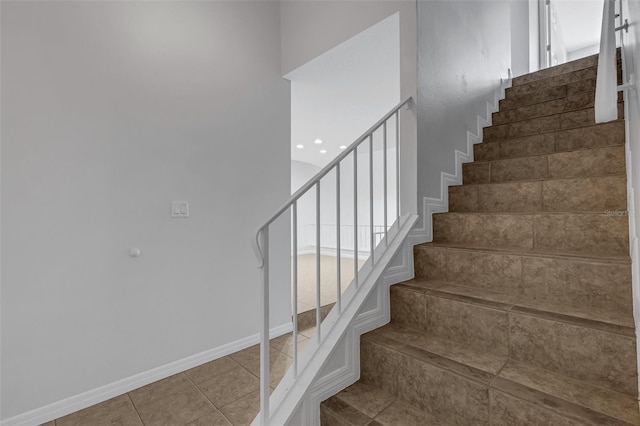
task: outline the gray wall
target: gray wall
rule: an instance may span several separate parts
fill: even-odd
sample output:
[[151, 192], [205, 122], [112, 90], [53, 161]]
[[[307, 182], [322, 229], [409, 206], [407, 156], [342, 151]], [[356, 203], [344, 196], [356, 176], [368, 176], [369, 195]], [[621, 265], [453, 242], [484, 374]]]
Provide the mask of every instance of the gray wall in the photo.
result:
[[508, 1], [418, 1], [418, 147], [417, 151], [418, 169], [418, 202], [421, 207], [423, 196], [440, 198], [441, 172], [455, 174], [455, 150], [467, 151], [467, 129], [475, 132], [477, 115], [485, 115], [487, 101], [493, 99], [494, 90], [498, 88], [500, 77], [506, 78], [511, 61], [510, 52], [510, 6]]
[[[2, 157], [1, 161], [2, 224], [2, 367], [2, 419], [8, 418], [245, 337], [258, 332], [258, 273], [249, 242], [255, 230], [289, 195], [289, 83], [280, 78], [279, 2], [233, 2], [2, 2]], [[170, 219], [170, 200], [190, 200], [191, 218]], [[276, 298], [274, 326], [288, 321], [288, 297]], [[134, 260], [127, 255], [131, 246], [139, 247], [143, 254]], [[287, 239], [274, 245], [289, 250]], [[287, 263], [283, 270], [282, 285], [288, 278]]]

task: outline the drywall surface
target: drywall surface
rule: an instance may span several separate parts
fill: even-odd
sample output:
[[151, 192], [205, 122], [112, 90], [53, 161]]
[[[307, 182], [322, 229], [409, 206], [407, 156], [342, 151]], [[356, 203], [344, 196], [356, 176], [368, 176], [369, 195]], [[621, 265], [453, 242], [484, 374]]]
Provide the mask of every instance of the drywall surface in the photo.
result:
[[533, 38], [532, 30], [529, 26], [531, 21], [530, 16], [530, 4], [529, 0], [515, 0], [510, 2], [511, 20], [511, 67], [514, 78], [515, 77], [529, 73], [531, 66], [530, 62], [531, 58], [530, 51], [530, 38]]
[[[400, 63], [400, 98], [416, 97], [417, 69], [417, 14], [416, 0], [347, 1], [310, 0], [308, 1], [283, 1], [281, 7], [282, 74], [287, 74], [336, 46], [395, 13], [399, 13]], [[414, 109], [404, 114], [401, 120], [402, 145], [401, 154], [402, 183], [401, 196], [403, 212], [417, 212], [416, 195], [417, 168], [416, 163], [416, 111]]]
[[[340, 147], [349, 146], [368, 129], [400, 102], [400, 63], [399, 14], [396, 13], [294, 70], [285, 77], [291, 81], [291, 155], [293, 160], [324, 166], [342, 152]], [[318, 138], [323, 143], [314, 144]]]
[[[290, 188], [289, 85], [280, 75], [280, 11], [278, 2], [44, 2], [2, 2], [1, 40], [2, 62], [2, 306], [2, 416], [3, 420], [259, 332], [258, 275], [250, 241], [257, 227], [288, 197]], [[288, 297], [275, 296], [273, 324], [277, 326], [290, 318]], [[170, 218], [170, 200], [189, 200], [190, 218]], [[288, 237], [271, 243], [278, 250], [289, 249]], [[140, 247], [141, 257], [128, 257], [131, 247]], [[281, 281], [285, 283], [290, 275], [286, 264]]]
[[507, 78], [511, 61], [510, 50], [510, 12], [509, 3], [505, 1], [418, 1], [419, 32], [418, 45], [418, 83], [418, 201], [421, 206], [423, 197], [440, 198], [441, 172], [455, 174], [455, 150], [467, 152], [467, 130], [475, 131], [477, 116], [486, 112], [486, 101], [493, 101], [493, 93], [499, 86], [501, 78]]

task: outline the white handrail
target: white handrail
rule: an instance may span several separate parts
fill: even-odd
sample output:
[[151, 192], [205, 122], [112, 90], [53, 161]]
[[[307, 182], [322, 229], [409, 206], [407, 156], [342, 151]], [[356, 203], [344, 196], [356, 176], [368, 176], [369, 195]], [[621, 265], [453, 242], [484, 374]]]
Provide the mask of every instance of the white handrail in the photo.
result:
[[[269, 253], [270, 225], [290, 209], [292, 209], [293, 240], [292, 245], [294, 252], [292, 256], [294, 276], [292, 280], [293, 342], [293, 377], [298, 377], [299, 371], [306, 366], [298, 364], [297, 343], [298, 335], [297, 312], [298, 266], [297, 245], [299, 218], [297, 212], [299, 199], [311, 189], [315, 188], [315, 258], [316, 340], [318, 345], [322, 343], [325, 333], [321, 331], [321, 246], [321, 214], [320, 203], [322, 179], [335, 169], [336, 173], [336, 234], [337, 269], [336, 280], [337, 302], [336, 306], [338, 313], [342, 313], [341, 286], [341, 226], [349, 226], [340, 223], [340, 162], [353, 153], [353, 210], [354, 248], [353, 253], [354, 269], [353, 286], [358, 289], [359, 273], [357, 229], [358, 231], [358, 147], [368, 139], [369, 153], [368, 163], [369, 209], [369, 262], [373, 265], [378, 258], [374, 259], [374, 249], [379, 242], [378, 233], [386, 238], [389, 226], [387, 222], [388, 182], [387, 152], [388, 122], [395, 115], [395, 147], [396, 221], [400, 218], [400, 197], [399, 193], [400, 167], [400, 117], [400, 108], [413, 102], [411, 96], [398, 104], [365, 132], [288, 199], [280, 209], [258, 229], [253, 244], [262, 274], [262, 284], [260, 290], [262, 301], [262, 318], [260, 352], [260, 402], [261, 409], [259, 418], [262, 425], [268, 425], [270, 417], [269, 399], [270, 395], [269, 336], [270, 327], [269, 306]], [[383, 216], [384, 226], [380, 232], [376, 232], [374, 222], [374, 133], [380, 129], [383, 131], [383, 163], [382, 172]]]
[[594, 106], [596, 123], [602, 123], [618, 119], [617, 100], [617, 77], [616, 54], [615, 29], [615, 0], [605, 0], [603, 6], [603, 16], [596, 82], [595, 102]]
[[[258, 233], [268, 226], [286, 211], [291, 206], [293, 202], [297, 200], [301, 197], [321, 179], [331, 171], [334, 167], [351, 153], [358, 146], [380, 127], [385, 122], [390, 118], [401, 108], [412, 101], [411, 96], [397, 105], [354, 142], [350, 145], [340, 154], [320, 171], [289, 198], [278, 211], [258, 229], [255, 245], [259, 239]], [[258, 245], [258, 252], [262, 253]]]

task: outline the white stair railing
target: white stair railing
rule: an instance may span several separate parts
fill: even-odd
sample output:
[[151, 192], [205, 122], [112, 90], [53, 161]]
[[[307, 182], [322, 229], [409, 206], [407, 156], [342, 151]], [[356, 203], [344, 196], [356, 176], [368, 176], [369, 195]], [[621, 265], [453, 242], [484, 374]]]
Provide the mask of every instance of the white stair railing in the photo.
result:
[[[342, 309], [341, 266], [343, 233], [350, 230], [354, 234], [349, 248], [354, 261], [354, 279], [350, 285], [358, 287], [359, 281], [359, 269], [358, 254], [362, 244], [362, 236], [358, 235], [363, 226], [357, 222], [363, 217], [368, 217], [368, 245], [369, 257], [367, 262], [371, 265], [375, 265], [374, 248], [381, 243], [388, 244], [388, 231], [394, 223], [398, 223], [402, 211], [400, 203], [400, 159], [401, 142], [400, 125], [400, 111], [403, 106], [409, 106], [412, 99], [408, 98], [396, 106], [289, 198], [287, 202], [257, 231], [254, 246], [262, 272], [262, 281], [260, 285], [262, 317], [260, 349], [260, 414], [256, 420], [265, 426], [270, 424], [270, 363], [269, 356], [270, 344], [269, 340], [270, 320], [270, 229], [276, 220], [290, 214], [291, 220], [292, 267], [291, 288], [291, 301], [293, 336], [292, 365], [293, 377], [297, 378], [299, 372], [306, 366], [299, 364], [297, 345], [298, 339], [297, 309], [298, 303], [298, 201], [306, 194], [315, 195], [315, 272], [316, 326], [315, 337], [319, 346], [323, 339], [321, 315], [321, 277], [320, 260], [322, 243], [321, 206], [321, 187], [327, 184], [327, 175], [335, 171], [335, 223], [332, 227], [336, 234], [332, 241], [335, 246], [337, 266], [336, 271], [337, 299], [334, 307], [341, 315]], [[351, 171], [353, 184], [352, 204], [353, 214], [353, 223], [345, 226], [341, 223], [341, 165], [343, 170], [348, 169], [346, 162], [350, 155], [353, 162]], [[358, 148], [368, 143], [368, 163], [364, 167], [368, 168], [368, 194], [359, 193], [358, 174]], [[395, 148], [393, 181], [395, 196], [395, 203], [391, 202], [393, 215], [389, 217], [388, 199], [389, 187], [389, 175], [388, 143], [390, 135]], [[382, 140], [382, 182], [374, 178], [374, 135], [381, 136]], [[382, 193], [382, 224], [379, 228], [374, 225], [374, 191], [377, 187], [376, 193]], [[362, 197], [368, 198], [368, 215], [359, 214], [359, 208], [363, 208]]]
[[[623, 59], [623, 84], [619, 86], [617, 84], [618, 77], [617, 66], [616, 31], [628, 31], [629, 21], [622, 16], [623, 10], [621, 3], [618, 8], [618, 13], [616, 14], [616, 0], [605, 0], [603, 7], [603, 16], [596, 82], [596, 93], [594, 106], [596, 123], [602, 123], [618, 119], [618, 110], [617, 106], [618, 92], [633, 87], [630, 83], [626, 82], [626, 72]], [[619, 18], [621, 25], [616, 27], [616, 18]], [[620, 37], [620, 44], [623, 45], [623, 37]]]

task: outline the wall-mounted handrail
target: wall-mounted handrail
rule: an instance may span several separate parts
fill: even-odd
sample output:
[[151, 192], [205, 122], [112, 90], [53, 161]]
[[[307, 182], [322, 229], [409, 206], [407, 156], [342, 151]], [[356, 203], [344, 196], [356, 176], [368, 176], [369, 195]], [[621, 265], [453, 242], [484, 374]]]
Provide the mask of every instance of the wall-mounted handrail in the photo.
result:
[[[357, 289], [359, 280], [358, 223], [359, 196], [358, 189], [358, 148], [368, 140], [368, 161], [362, 163], [365, 172], [368, 168], [368, 206], [361, 205], [360, 208], [369, 209], [368, 215], [369, 225], [368, 234], [369, 258], [368, 262], [372, 265], [378, 260], [378, 254], [374, 260], [374, 250], [381, 240], [386, 240], [388, 228], [400, 218], [400, 142], [400, 109], [404, 106], [409, 106], [412, 101], [411, 96], [394, 107], [299, 189], [258, 229], [253, 244], [262, 274], [262, 284], [260, 290], [262, 301], [262, 320], [260, 350], [260, 402], [261, 409], [259, 418], [262, 425], [268, 425], [270, 417], [269, 398], [270, 394], [269, 337], [270, 328], [269, 305], [270, 279], [269, 256], [270, 226], [291, 209], [293, 275], [291, 282], [292, 286], [293, 338], [293, 377], [296, 378], [305, 365], [299, 363], [297, 351], [298, 329], [297, 318], [298, 264], [298, 230], [300, 219], [298, 212], [300, 198], [315, 188], [315, 254], [316, 343], [320, 345], [325, 334], [322, 330], [321, 307], [321, 237], [321, 188], [324, 183], [323, 178], [335, 169], [336, 237], [337, 270], [336, 279], [337, 302], [335, 309], [342, 314], [341, 259], [341, 226], [350, 226], [340, 223], [341, 213], [340, 193], [341, 177], [341, 162], [353, 153], [353, 213], [354, 245], [352, 254], [354, 266], [353, 286]], [[395, 117], [395, 187], [396, 217], [388, 223], [388, 147], [388, 122]], [[374, 224], [374, 185], [383, 185], [379, 193], [383, 193], [383, 229], [377, 233]], [[380, 183], [374, 177], [374, 133], [382, 131], [382, 144], [383, 148], [381, 172], [383, 176]]]

